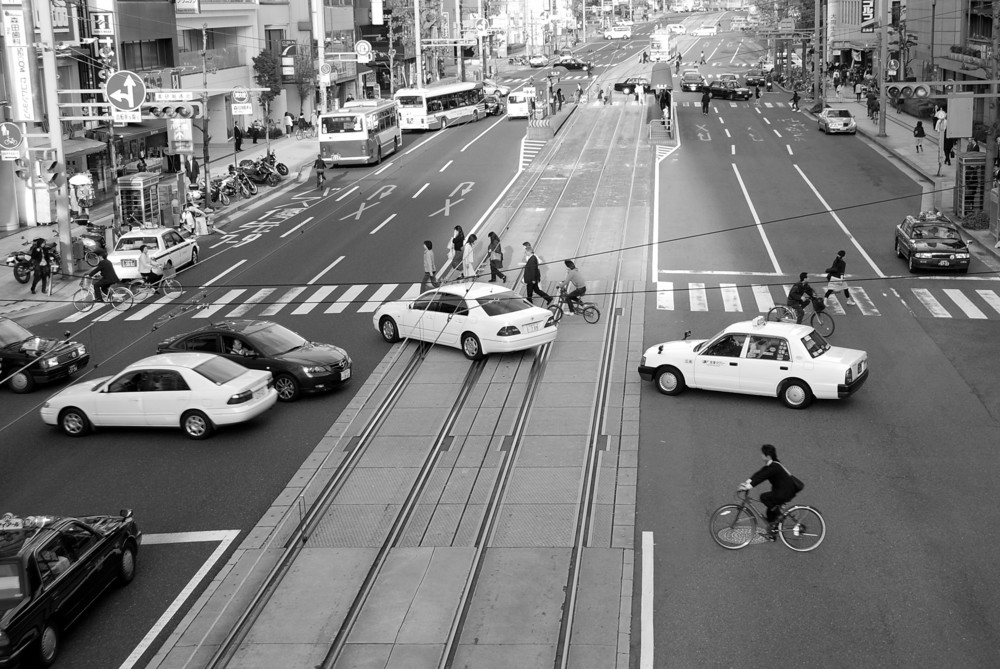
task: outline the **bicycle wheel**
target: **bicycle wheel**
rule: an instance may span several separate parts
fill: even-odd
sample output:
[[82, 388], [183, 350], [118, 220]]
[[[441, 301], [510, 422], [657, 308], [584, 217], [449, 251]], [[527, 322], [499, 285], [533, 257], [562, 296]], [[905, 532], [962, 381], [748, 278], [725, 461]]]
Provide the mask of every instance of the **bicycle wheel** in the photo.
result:
[[757, 535], [757, 521], [753, 514], [742, 505], [732, 504], [720, 506], [712, 515], [710, 521], [710, 532], [714, 541], [722, 547], [731, 550], [736, 550], [749, 545]]
[[132, 293], [135, 300], [142, 301], [151, 294], [151, 289], [145, 282], [143, 279], [136, 279], [129, 283], [129, 289]]
[[600, 311], [596, 307], [592, 306], [586, 306], [583, 311], [583, 316], [586, 322], [592, 324], [597, 323], [600, 318]]
[[118, 311], [126, 311], [132, 307], [134, 303], [134, 296], [132, 292], [126, 288], [121, 286], [115, 286], [109, 289], [107, 298], [112, 308]]
[[73, 305], [78, 312], [88, 312], [93, 306], [93, 293], [91, 290], [84, 288], [80, 288], [73, 294]]
[[163, 279], [161, 286], [163, 294], [168, 297], [174, 298], [183, 293], [183, 288], [179, 281], [173, 278]]
[[776, 305], [767, 312], [766, 321], [775, 322], [790, 321], [794, 322], [796, 318], [795, 312], [788, 307], [781, 305]]
[[87, 264], [91, 267], [96, 267], [100, 259], [99, 255], [93, 251], [87, 251], [84, 257]]
[[563, 311], [560, 303], [549, 305], [548, 309], [552, 315], [553, 320], [556, 324], [560, 321], [563, 315]]
[[808, 552], [818, 547], [824, 539], [826, 530], [825, 522], [821, 515], [816, 509], [806, 506], [794, 506], [787, 510], [779, 522], [779, 528], [778, 533], [783, 543], [789, 548], [798, 552]]
[[814, 329], [822, 336], [827, 337], [833, 334], [835, 327], [834, 321], [831, 315], [824, 312], [817, 312], [811, 315], [810, 322]]

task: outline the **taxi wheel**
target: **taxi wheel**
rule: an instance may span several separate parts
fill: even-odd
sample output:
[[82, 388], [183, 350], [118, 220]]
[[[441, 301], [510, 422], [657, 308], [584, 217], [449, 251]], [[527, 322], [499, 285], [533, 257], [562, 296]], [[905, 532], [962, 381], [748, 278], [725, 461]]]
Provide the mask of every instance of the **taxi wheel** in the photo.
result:
[[193, 249], [191, 253], [190, 260], [190, 265], [194, 265], [197, 264], [198, 260], [198, 251], [197, 249]]
[[119, 581], [123, 586], [131, 583], [134, 578], [136, 571], [136, 553], [135, 546], [130, 543], [126, 543], [122, 549], [118, 572], [118, 577]]
[[275, 379], [274, 386], [280, 401], [286, 402], [290, 402], [298, 399], [300, 394], [299, 384], [293, 376], [286, 374], [280, 374]]
[[389, 343], [394, 343], [399, 341], [399, 336], [398, 327], [395, 321], [391, 317], [385, 316], [380, 321], [379, 326], [379, 330], [385, 341]]
[[20, 394], [29, 393], [35, 389], [36, 383], [30, 373], [24, 371], [16, 373], [10, 377], [8, 384], [12, 392]]
[[655, 381], [656, 388], [661, 394], [670, 395], [677, 395], [685, 390], [686, 384], [683, 375], [679, 370], [672, 366], [667, 366], [658, 370], [656, 374]]
[[462, 335], [461, 344], [463, 353], [468, 360], [477, 360], [484, 357], [480, 340], [474, 333], [466, 333]]
[[786, 407], [794, 409], [803, 409], [809, 406], [813, 400], [813, 396], [809, 387], [805, 382], [797, 379], [793, 379], [786, 382], [782, 387], [779, 395], [782, 402]]
[[60, 648], [60, 640], [58, 631], [51, 625], [46, 625], [42, 631], [38, 641], [37, 653], [38, 665], [42, 667], [50, 667], [55, 664]]
[[916, 273], [918, 269], [914, 261], [914, 257], [915, 256], [911, 255], [908, 260], [908, 271], [911, 273]]
[[895, 251], [898, 258], [903, 258], [904, 256], [900, 244], [898, 240], [897, 239], [894, 243], [895, 247]]
[[90, 429], [90, 425], [89, 420], [83, 411], [75, 407], [68, 407], [61, 412], [58, 420], [59, 426], [66, 435], [73, 437], [79, 437], [85, 435]]
[[186, 435], [193, 440], [199, 440], [206, 439], [212, 435], [214, 427], [210, 419], [202, 411], [193, 410], [184, 413], [181, 418], [181, 426]]

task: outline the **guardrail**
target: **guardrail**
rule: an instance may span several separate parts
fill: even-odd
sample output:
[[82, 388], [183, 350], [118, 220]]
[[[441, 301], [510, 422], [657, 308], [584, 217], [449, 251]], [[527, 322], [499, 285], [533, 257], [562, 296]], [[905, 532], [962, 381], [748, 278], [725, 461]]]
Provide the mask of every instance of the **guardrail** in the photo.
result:
[[671, 119], [667, 118], [661, 119], [654, 119], [648, 122], [648, 138], [651, 142], [662, 141], [669, 141], [672, 137], [672, 130]]

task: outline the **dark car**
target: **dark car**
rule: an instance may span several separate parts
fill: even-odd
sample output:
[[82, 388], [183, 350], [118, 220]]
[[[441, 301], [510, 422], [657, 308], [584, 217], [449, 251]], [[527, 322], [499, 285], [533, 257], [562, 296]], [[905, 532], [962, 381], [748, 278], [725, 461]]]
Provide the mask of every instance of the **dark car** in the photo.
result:
[[956, 270], [962, 273], [968, 272], [970, 261], [970, 252], [956, 225], [942, 214], [934, 212], [924, 212], [917, 216], [907, 216], [895, 229], [895, 251], [898, 257], [907, 260], [909, 270], [912, 274], [919, 269]]
[[745, 84], [749, 87], [765, 85], [765, 76], [762, 70], [758, 68], [747, 70], [745, 77]]
[[728, 80], [716, 80], [711, 83], [708, 89], [710, 91], [712, 98], [723, 98], [729, 100], [749, 100], [752, 95], [749, 89], [740, 85], [735, 81], [727, 79]]
[[75, 518], [46, 516], [16, 517], [8, 513], [0, 517], [0, 667], [28, 666], [31, 661], [47, 668], [54, 663], [60, 650], [62, 633], [94, 603], [108, 587], [116, 583], [126, 585], [134, 579], [141, 536], [131, 510], [125, 509], [117, 516], [103, 515]]
[[698, 71], [692, 70], [683, 72], [681, 79], [681, 87], [682, 91], [691, 92], [701, 92], [705, 84], [705, 79]]
[[351, 359], [345, 350], [334, 345], [310, 342], [296, 333], [274, 322], [253, 320], [232, 320], [212, 324], [189, 333], [178, 335], [160, 343], [157, 348], [158, 353], [177, 351], [194, 351], [219, 354], [248, 368], [270, 371], [274, 378], [274, 385], [280, 401], [294, 401], [304, 392], [317, 392], [330, 390], [349, 380], [352, 372]]
[[484, 103], [487, 115], [490, 116], [501, 116], [504, 112], [504, 104], [498, 95], [488, 95], [484, 97]]
[[592, 62], [585, 61], [573, 56], [564, 56], [550, 64], [553, 67], [562, 67], [568, 70], [575, 70], [590, 71], [593, 67]]
[[615, 92], [621, 92], [628, 95], [636, 91], [639, 85], [644, 86], [644, 90], [648, 91], [650, 87], [649, 79], [642, 77], [629, 77], [624, 81], [615, 83], [613, 87]]
[[[947, 100], [943, 98], [927, 99], [929, 98], [900, 98], [893, 102], [897, 107], [901, 105], [901, 111], [917, 118], [932, 119], [936, 110], [939, 106], [947, 112]], [[892, 100], [889, 104], [893, 104]]]
[[6, 317], [0, 317], [0, 381], [7, 379], [6, 385], [15, 393], [28, 393], [35, 389], [37, 384], [67, 379], [79, 370], [85, 368], [89, 362], [89, 354], [85, 345], [74, 341], [47, 339], [36, 336], [22, 326]]

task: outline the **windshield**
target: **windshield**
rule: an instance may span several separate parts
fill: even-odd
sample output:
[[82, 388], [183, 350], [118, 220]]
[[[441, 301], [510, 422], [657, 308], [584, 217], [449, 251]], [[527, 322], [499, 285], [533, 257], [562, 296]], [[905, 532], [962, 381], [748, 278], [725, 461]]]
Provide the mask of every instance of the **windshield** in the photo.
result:
[[702, 78], [700, 74], [692, 73], [686, 73], [683, 75], [683, 79], [688, 80], [699, 80]]
[[801, 341], [812, 358], [817, 358], [823, 354], [831, 348], [830, 344], [818, 333], [814, 331], [804, 337]]
[[303, 337], [280, 325], [269, 325], [258, 330], [247, 333], [247, 337], [256, 350], [265, 356], [271, 357], [282, 354], [301, 347], [309, 343]]
[[960, 238], [956, 230], [944, 226], [932, 225], [915, 226], [914, 232], [914, 236], [918, 238], [956, 239]]
[[24, 598], [24, 593], [19, 573], [18, 564], [12, 561], [0, 562], [0, 613], [17, 605]]
[[237, 378], [248, 371], [245, 367], [220, 356], [215, 356], [194, 368], [194, 370], [217, 385], [222, 385]]
[[400, 96], [396, 98], [398, 105], [405, 108], [424, 108], [424, 100], [422, 96], [416, 95], [410, 96]]
[[144, 244], [154, 249], [159, 249], [158, 238], [151, 236], [147, 237], [124, 237], [119, 240], [115, 250], [118, 251], [138, 251]]
[[488, 316], [495, 316], [514, 313], [520, 311], [531, 308], [533, 305], [525, 299], [512, 291], [504, 291], [479, 298], [476, 300]]
[[849, 110], [843, 109], [834, 109], [828, 111], [828, 116], [834, 117], [845, 118], [850, 118], [851, 114]]
[[338, 115], [340, 116], [326, 117], [322, 118], [322, 133], [327, 134], [356, 132], [363, 131], [362, 117], [353, 115]]
[[31, 333], [15, 322], [7, 319], [0, 319], [0, 346], [5, 346], [23, 341], [31, 337]]

